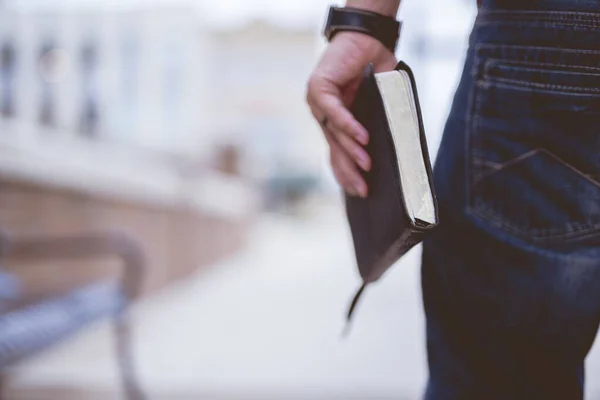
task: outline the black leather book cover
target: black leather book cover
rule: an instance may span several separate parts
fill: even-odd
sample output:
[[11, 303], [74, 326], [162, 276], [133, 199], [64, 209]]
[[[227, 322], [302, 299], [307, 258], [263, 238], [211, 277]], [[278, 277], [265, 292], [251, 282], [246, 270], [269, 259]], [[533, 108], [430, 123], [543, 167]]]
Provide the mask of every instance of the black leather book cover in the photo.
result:
[[[404, 200], [404, 193], [400, 177], [397, 154], [382, 97], [373, 72], [373, 67], [369, 66], [365, 73], [364, 79], [359, 88], [352, 109], [354, 116], [369, 132], [370, 138], [366, 149], [372, 160], [372, 169], [363, 175], [369, 188], [368, 198], [353, 197], [346, 194], [346, 212], [351, 231], [358, 268], [365, 285], [379, 279], [400, 257], [417, 244], [422, 241], [426, 233], [433, 229], [437, 224], [424, 223], [418, 220], [414, 221], [408, 215]], [[410, 78], [418, 119], [421, 148], [414, 150], [422, 152], [435, 205], [436, 220], [437, 222], [437, 205], [434, 194], [430, 159], [428, 153], [414, 77], [409, 67], [401, 61], [395, 69], [406, 71]], [[363, 285], [349, 312], [349, 318], [362, 291]]]

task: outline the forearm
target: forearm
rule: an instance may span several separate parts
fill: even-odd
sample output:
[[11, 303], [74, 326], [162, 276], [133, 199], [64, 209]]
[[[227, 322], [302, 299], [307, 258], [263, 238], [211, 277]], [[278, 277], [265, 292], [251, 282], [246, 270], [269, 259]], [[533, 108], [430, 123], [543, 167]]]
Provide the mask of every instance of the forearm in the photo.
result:
[[375, 12], [389, 16], [396, 17], [399, 8], [400, 0], [346, 0], [346, 6], [351, 7], [363, 9]]

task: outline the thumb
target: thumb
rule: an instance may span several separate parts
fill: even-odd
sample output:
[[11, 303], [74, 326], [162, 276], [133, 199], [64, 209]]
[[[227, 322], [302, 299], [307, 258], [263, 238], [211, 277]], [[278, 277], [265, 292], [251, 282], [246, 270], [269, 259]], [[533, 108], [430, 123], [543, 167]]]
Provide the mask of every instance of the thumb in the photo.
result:
[[390, 52], [381, 55], [374, 63], [374, 72], [382, 72], [391, 71], [395, 69], [398, 63], [398, 62], [394, 55]]

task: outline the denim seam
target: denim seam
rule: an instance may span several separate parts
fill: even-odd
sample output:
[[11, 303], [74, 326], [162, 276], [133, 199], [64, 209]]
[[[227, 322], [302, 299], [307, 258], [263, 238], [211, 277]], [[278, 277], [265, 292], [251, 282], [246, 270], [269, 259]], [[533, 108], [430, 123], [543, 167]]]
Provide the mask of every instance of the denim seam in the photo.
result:
[[465, 151], [467, 162], [465, 162], [466, 184], [466, 197], [467, 209], [469, 209], [473, 201], [471, 187], [473, 183], [472, 181], [474, 173], [474, 166], [470, 161], [474, 158], [473, 151], [473, 133], [479, 113], [479, 94], [480, 90], [477, 84], [481, 60], [476, 51], [473, 55], [473, 65], [471, 71], [472, 79], [471, 88], [469, 92], [469, 96], [465, 121], [467, 129], [465, 144]]
[[505, 49], [510, 50], [536, 51], [561, 52], [568, 52], [578, 54], [583, 54], [598, 55], [600, 58], [600, 50], [584, 49], [565, 47], [532, 46], [514, 45], [508, 45], [488, 43], [482, 43], [475, 45], [475, 49], [478, 54], [484, 49], [497, 50]]
[[[594, 77], [600, 77], [600, 68], [596, 67], [563, 64], [540, 62], [515, 60], [492, 58], [488, 58], [485, 63], [485, 72], [490, 76], [489, 70], [494, 67], [514, 67], [514, 69], [519, 69], [525, 71], [545, 73], [558, 73], [568, 75], [576, 75], [580, 76], [582, 75]], [[564, 68], [581, 69], [595, 72], [580, 72], [559, 69]], [[556, 68], [555, 70], [543, 69], [544, 68]]]
[[524, 80], [515, 79], [507, 78], [486, 76], [484, 79], [484, 82], [489, 81], [497, 81], [501, 83], [510, 84], [520, 85], [528, 87], [539, 88], [549, 90], [563, 90], [569, 92], [592, 93], [600, 93], [600, 88], [591, 88], [575, 86], [561, 85], [554, 84], [548, 83], [532, 82]]
[[537, 154], [544, 150], [540, 148], [536, 148], [511, 159], [503, 163], [497, 163], [493, 171], [488, 171], [479, 176], [474, 183], [474, 187], [475, 186], [484, 179], [488, 178], [492, 176], [510, 166], [525, 160]]
[[547, 229], [535, 228], [523, 229], [507, 221], [492, 210], [492, 209], [484, 207], [473, 207], [472, 211], [482, 217], [503, 227], [508, 228], [511, 232], [528, 237], [532, 237], [539, 240], [556, 238], [571, 237], [578, 236], [582, 234], [588, 234], [596, 232], [600, 233], [600, 223], [571, 223], [572, 227], [564, 229], [565, 228], [545, 228]]
[[540, 151], [545, 153], [556, 161], [562, 164], [566, 168], [570, 169], [573, 172], [577, 174], [583, 179], [597, 188], [600, 189], [600, 182], [596, 180], [592, 177], [584, 173], [580, 170], [561, 158], [557, 156], [552, 152], [545, 148], [541, 148]]
[[523, 19], [521, 20], [508, 20], [486, 21], [477, 21], [475, 24], [476, 27], [480, 27], [488, 25], [498, 24], [505, 25], [521, 25], [529, 27], [567, 27], [572, 28], [595, 29], [600, 27], [600, 23], [590, 23], [586, 24], [578, 23], [569, 23], [558, 21], [546, 21], [542, 20], [534, 21]]
[[[485, 58], [483, 65], [483, 70], [481, 76], [482, 80], [495, 80], [509, 84], [521, 85], [527, 87], [535, 87], [541, 89], [558, 91], [562, 90], [570, 92], [591, 93], [600, 92], [599, 88], [588, 88], [582, 87], [531, 82], [492, 76], [490, 69], [494, 63], [499, 64], [503, 62], [519, 65], [529, 64], [535, 66], [552, 66], [558, 68], [562, 66], [566, 68], [570, 67], [574, 67], [592, 71], [598, 71], [598, 76], [600, 76], [600, 68], [578, 64], [574, 65], [528, 61], [521, 60], [510, 57], [502, 56], [503, 52], [512, 50], [516, 52], [521, 51], [529, 51], [534, 50], [550, 52], [566, 52], [578, 54], [587, 54], [600, 56], [600, 51], [575, 49], [560, 49], [544, 47], [534, 47], [503, 45], [481, 44], [476, 46], [476, 53], [479, 60]], [[479, 82], [479, 87], [487, 88], [486, 82]], [[491, 55], [482, 55], [482, 53], [486, 53], [486, 49]], [[570, 73], [568, 70], [563, 73]]]
[[511, 21], [548, 22], [552, 22], [576, 24], [582, 23], [587, 24], [595, 24], [600, 23], [600, 14], [583, 15], [578, 13], [565, 15], [554, 15], [545, 12], [541, 14], [513, 12], [501, 14], [497, 13], [483, 12], [477, 17], [481, 20], [486, 21], [498, 21], [496, 22]]
[[491, 15], [496, 16], [500, 15], [529, 17], [532, 16], [539, 16], [543, 18], [557, 18], [562, 19], [568, 17], [575, 17], [580, 19], [587, 17], [600, 21], [600, 14], [598, 13], [581, 11], [553, 11], [521, 10], [516, 11], [514, 10], [506, 10], [481, 8], [479, 16], [484, 16]]
[[498, 169], [498, 170], [503, 168], [503, 164], [502, 163], [498, 163], [485, 159], [485, 158], [474, 155], [471, 161], [475, 164], [484, 165], [482, 166], [487, 166], [494, 169]]
[[565, 229], [541, 229], [537, 228], [523, 229], [515, 225], [510, 223], [492, 211], [478, 207], [469, 206], [467, 212], [472, 215], [480, 218], [484, 221], [488, 221], [496, 226], [522, 238], [533, 242], [540, 243], [551, 241], [558, 241], [562, 239], [574, 239], [592, 237], [600, 234], [600, 223], [586, 224], [573, 224], [576, 226]]
[[504, 80], [500, 78], [494, 78], [492, 79], [488, 77], [487, 79], [478, 81], [478, 85], [483, 88], [487, 88], [494, 87], [532, 92], [533, 94], [533, 89], [536, 89], [536, 93], [548, 93], [566, 96], [581, 96], [596, 97], [600, 96], [600, 87], [594, 91], [589, 90], [587, 91], [578, 90], [582, 87], [563, 87], [555, 85], [549, 85], [543, 84], [535, 85], [524, 81]]
[[[554, 160], [578, 175], [578, 176], [597, 188], [600, 189], [600, 182], [595, 180], [594, 178], [584, 173], [552, 152], [545, 148], [540, 147], [529, 151], [513, 158], [503, 163], [488, 162], [487, 165], [493, 164], [494, 171], [490, 171], [478, 179], [478, 181], [491, 176], [514, 164], [518, 163], [536, 155], [536, 154], [541, 153], [545, 154]], [[481, 164], [485, 164], [481, 161], [487, 161], [477, 157], [477, 161]]]
[[600, 234], [600, 222], [586, 223], [571, 222], [569, 228], [532, 228], [524, 229], [514, 224], [509, 222], [501, 216], [496, 213], [492, 208], [483, 206], [473, 206], [470, 210], [487, 220], [503, 227], [510, 228], [511, 231], [528, 237], [533, 236], [540, 239], [566, 237], [575, 235], [579, 235], [582, 233], [592, 233], [598, 229]]
[[600, 24], [600, 14], [592, 13], [578, 12], [526, 11], [487, 10], [480, 10], [475, 23], [475, 26], [490, 23], [525, 22], [529, 24], [538, 22], [549, 23], [553, 23], [561, 25], [579, 27], [594, 27]]

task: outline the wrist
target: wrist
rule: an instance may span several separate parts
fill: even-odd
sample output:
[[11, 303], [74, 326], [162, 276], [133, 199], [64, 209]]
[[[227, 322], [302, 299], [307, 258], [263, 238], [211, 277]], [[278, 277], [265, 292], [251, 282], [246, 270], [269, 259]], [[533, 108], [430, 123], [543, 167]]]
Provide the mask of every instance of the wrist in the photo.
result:
[[335, 35], [331, 42], [333, 43], [338, 42], [345, 42], [347, 43], [358, 51], [362, 53], [369, 53], [390, 52], [390, 50], [386, 47], [378, 40], [374, 38], [369, 35], [359, 32], [349, 31], [343, 31]]
[[346, 7], [350, 7], [357, 8], [378, 13], [384, 15], [392, 17], [396, 17], [399, 8], [400, 0], [346, 0]]

